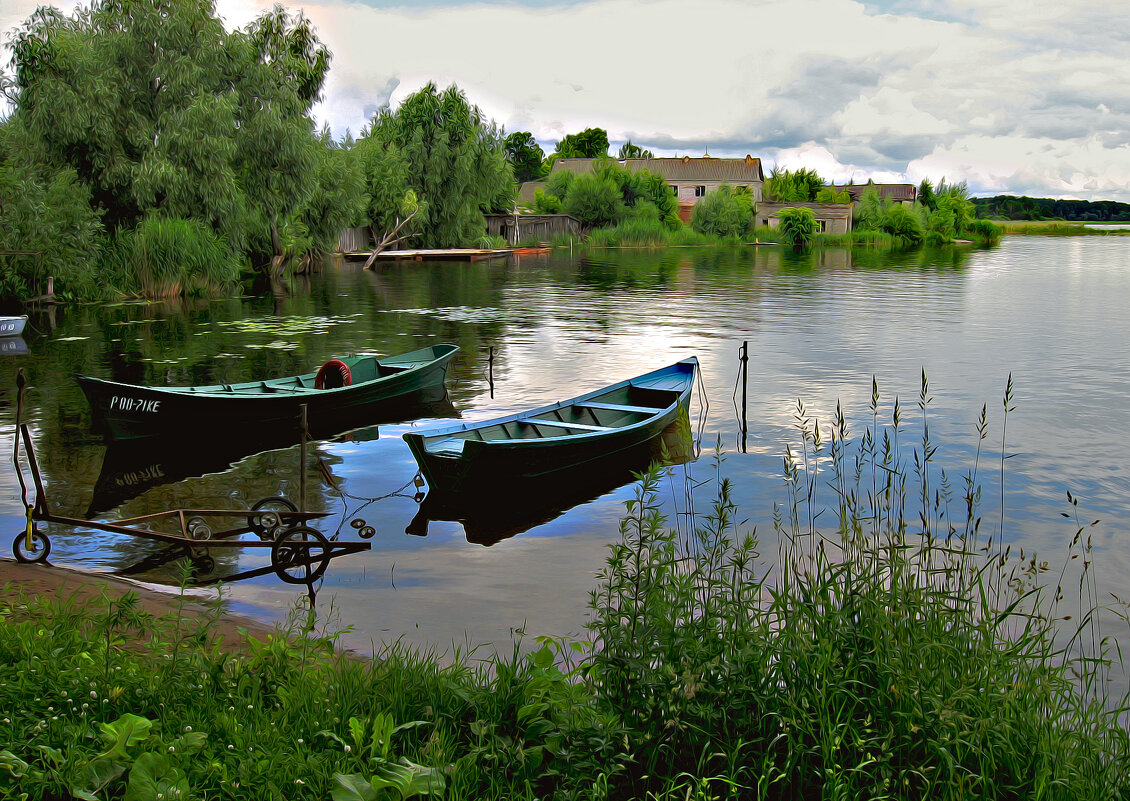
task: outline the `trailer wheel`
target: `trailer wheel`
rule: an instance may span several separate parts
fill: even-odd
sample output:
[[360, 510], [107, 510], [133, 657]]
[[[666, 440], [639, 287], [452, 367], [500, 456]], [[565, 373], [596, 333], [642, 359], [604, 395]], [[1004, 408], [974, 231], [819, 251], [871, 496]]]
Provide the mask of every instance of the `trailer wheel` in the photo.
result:
[[281, 512], [297, 512], [297, 507], [287, 498], [280, 496], [271, 496], [262, 499], [252, 506], [252, 514], [248, 516], [248, 528], [263, 540], [276, 539], [280, 529], [285, 529]]
[[320, 578], [328, 566], [331, 555], [331, 547], [325, 535], [311, 527], [299, 526], [285, 531], [277, 538], [272, 549], [272, 565], [278, 577], [288, 584], [309, 584]]
[[203, 517], [192, 517], [186, 523], [185, 527], [188, 538], [194, 540], [207, 540], [211, 538], [212, 531]]
[[37, 529], [33, 531], [31, 548], [27, 549], [27, 537], [26, 532], [19, 533], [13, 542], [13, 553], [18, 563], [41, 563], [46, 561], [51, 549], [50, 541], [47, 535]]

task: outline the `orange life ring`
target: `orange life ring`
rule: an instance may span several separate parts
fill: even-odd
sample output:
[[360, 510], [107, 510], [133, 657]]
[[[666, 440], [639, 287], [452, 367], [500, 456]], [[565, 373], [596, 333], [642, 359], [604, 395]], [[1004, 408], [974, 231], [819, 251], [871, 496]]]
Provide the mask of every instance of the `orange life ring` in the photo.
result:
[[333, 389], [351, 385], [352, 381], [351, 372], [347, 364], [338, 359], [331, 359], [320, 368], [315, 379], [315, 389]]

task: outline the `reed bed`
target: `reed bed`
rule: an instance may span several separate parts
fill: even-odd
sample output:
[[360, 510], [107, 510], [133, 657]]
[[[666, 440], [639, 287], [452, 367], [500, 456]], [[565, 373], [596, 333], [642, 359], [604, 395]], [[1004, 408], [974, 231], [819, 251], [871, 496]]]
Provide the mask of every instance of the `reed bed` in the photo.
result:
[[[1126, 799], [1130, 762], [1125, 696], [1109, 697], [1119, 653], [1114, 639], [1101, 629], [1089, 523], [1081, 520], [1077, 498], [1068, 498], [1069, 548], [1061, 568], [1010, 550], [1005, 495], [985, 497], [982, 474], [1007, 471], [1007, 417], [1014, 404], [1011, 381], [1004, 396], [999, 452], [991, 457], [987, 410], [975, 421], [976, 456], [961, 472], [943, 471], [930, 435], [930, 389], [924, 375], [916, 409], [884, 401], [873, 385], [869, 425], [850, 437], [844, 412], [820, 423], [798, 402], [795, 445], [783, 457], [783, 494], [765, 543], [742, 523], [720, 449], [691, 468], [654, 468], [642, 477], [591, 597], [590, 639], [542, 638], [499, 654], [471, 650], [441, 655], [392, 643], [368, 660], [340, 653], [334, 627], [299, 607], [278, 635], [231, 654], [218, 649], [208, 618], [190, 626], [176, 614], [155, 621], [130, 596], [82, 607], [71, 600], [2, 596], [0, 638], [0, 797], [37, 799], [326, 799], [349, 801], [430, 796], [460, 799], [1098, 799]], [[669, 488], [684, 499], [674, 526], [665, 519], [660, 497]]]

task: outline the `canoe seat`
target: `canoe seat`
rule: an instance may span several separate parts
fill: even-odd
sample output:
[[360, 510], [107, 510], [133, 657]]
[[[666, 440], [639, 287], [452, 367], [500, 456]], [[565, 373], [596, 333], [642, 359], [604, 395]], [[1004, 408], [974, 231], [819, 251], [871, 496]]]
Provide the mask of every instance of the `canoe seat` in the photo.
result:
[[439, 455], [450, 456], [458, 456], [462, 454], [463, 449], [466, 439], [452, 437], [446, 439], [440, 440], [432, 444], [427, 447], [428, 452]]
[[548, 420], [537, 418], [531, 418], [522, 422], [532, 425], [547, 426], [584, 431], [606, 431], [611, 429], [606, 426], [597, 426], [577, 423]]
[[629, 412], [644, 414], [654, 414], [663, 410], [660, 408], [636, 406], [606, 403], [600, 402], [584, 402], [576, 404], [577, 407], [601, 410]]

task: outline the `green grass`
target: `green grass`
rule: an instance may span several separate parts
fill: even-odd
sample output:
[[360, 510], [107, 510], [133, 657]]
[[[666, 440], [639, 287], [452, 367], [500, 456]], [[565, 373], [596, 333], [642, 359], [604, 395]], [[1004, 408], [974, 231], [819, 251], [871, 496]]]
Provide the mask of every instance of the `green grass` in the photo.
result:
[[1095, 236], [1125, 236], [1130, 235], [1130, 229], [1114, 230], [1102, 229], [1080, 223], [1060, 221], [1022, 221], [994, 220], [994, 222], [1003, 229], [1004, 234], [1020, 235], [1076, 236], [1080, 235]]
[[[591, 596], [591, 642], [540, 639], [534, 652], [437, 654], [393, 643], [371, 660], [338, 654], [335, 636], [298, 609], [285, 633], [228, 655], [214, 645], [211, 625], [148, 618], [131, 595], [82, 607], [71, 600], [2, 596], [0, 635], [0, 798], [57, 798], [332, 799], [336, 801], [440, 795], [458, 799], [859, 799], [1126, 799], [1130, 760], [1126, 697], [1105, 697], [1118, 652], [1113, 638], [1101, 629], [1089, 523], [1079, 522], [1078, 501], [1068, 496], [1068, 544], [1061, 568], [1010, 551], [1006, 496], [985, 496], [981, 475], [1005, 473], [1012, 386], [1006, 388], [998, 453], [991, 458], [986, 410], [971, 427], [977, 454], [962, 468], [942, 470], [930, 434], [931, 392], [924, 374], [916, 409], [883, 399], [873, 384], [868, 426], [850, 437], [843, 411], [820, 423], [799, 402], [795, 413], [796, 445], [785, 452], [782, 495], [766, 540], [742, 523], [720, 449], [679, 478], [656, 468], [642, 478]], [[688, 489], [678, 525], [668, 526], [658, 499], [666, 481]]]

